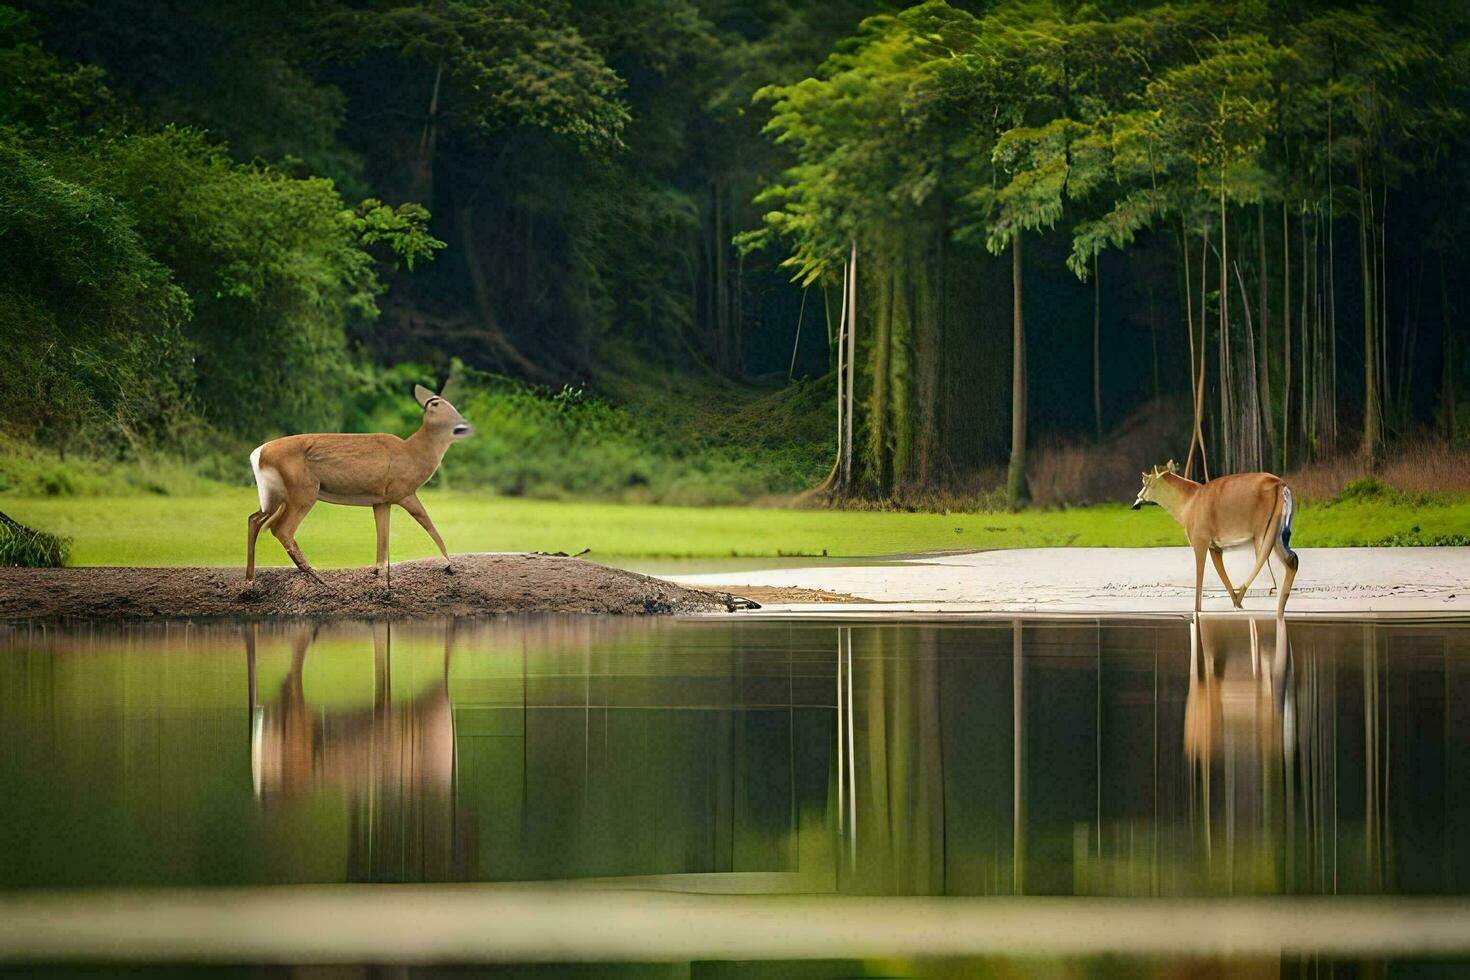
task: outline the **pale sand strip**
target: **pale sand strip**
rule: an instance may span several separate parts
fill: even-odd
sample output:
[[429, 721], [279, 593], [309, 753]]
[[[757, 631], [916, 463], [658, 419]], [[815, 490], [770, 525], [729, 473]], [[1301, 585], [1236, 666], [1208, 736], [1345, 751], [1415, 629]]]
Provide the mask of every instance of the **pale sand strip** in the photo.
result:
[[[1188, 613], [1193, 606], [1194, 564], [1190, 550], [1182, 548], [1072, 548], [1022, 549], [905, 558], [902, 564], [810, 567], [668, 576], [675, 582], [699, 589], [716, 586], [738, 592], [744, 586], [811, 590], [865, 598], [872, 606], [831, 605], [833, 611], [858, 612]], [[1439, 548], [1321, 548], [1300, 550], [1301, 564], [1287, 611], [1344, 615], [1374, 613], [1470, 614], [1470, 547]], [[1247, 595], [1245, 608], [1257, 612], [1275, 611], [1276, 600], [1270, 576], [1264, 569]], [[1211, 564], [1206, 564], [1204, 610], [1222, 612], [1232, 608]], [[1254, 561], [1247, 550], [1226, 554], [1227, 571], [1238, 588]], [[824, 604], [787, 602], [768, 606], [766, 612], [820, 609]]]
[[1009, 955], [1269, 956], [1307, 954], [1341, 957], [1470, 954], [1470, 900], [1387, 898], [1299, 898], [1200, 900], [886, 898], [701, 895], [537, 886], [384, 886], [380, 885], [18, 895], [0, 898], [0, 962], [72, 960], [315, 963], [751, 960]]

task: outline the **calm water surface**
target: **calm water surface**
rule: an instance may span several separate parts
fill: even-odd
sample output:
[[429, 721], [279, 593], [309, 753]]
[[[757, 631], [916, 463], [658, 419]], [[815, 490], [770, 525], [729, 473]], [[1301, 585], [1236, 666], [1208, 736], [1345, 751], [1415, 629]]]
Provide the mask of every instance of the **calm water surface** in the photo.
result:
[[1197, 640], [1185, 621], [1038, 621], [945, 623], [622, 620], [575, 618], [427, 625], [339, 624], [321, 626], [183, 625], [0, 631], [0, 889], [365, 882], [519, 882], [602, 878], [666, 889], [753, 894], [1171, 896], [1470, 895], [1470, 624], [1292, 622], [1282, 637], [1270, 619], [1207, 619]]

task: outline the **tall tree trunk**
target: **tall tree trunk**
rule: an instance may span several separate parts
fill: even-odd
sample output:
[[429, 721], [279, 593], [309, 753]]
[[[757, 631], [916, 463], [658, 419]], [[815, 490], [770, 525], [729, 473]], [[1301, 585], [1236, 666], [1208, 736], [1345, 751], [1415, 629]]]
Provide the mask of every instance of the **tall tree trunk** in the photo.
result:
[[1007, 484], [1008, 501], [1012, 510], [1018, 509], [1025, 503], [1027, 494], [1025, 488], [1027, 403], [1025, 349], [1022, 294], [1022, 266], [1020, 236], [1017, 232], [1012, 238], [1013, 337], [1012, 396], [1012, 435]]
[[1220, 444], [1222, 455], [1219, 465], [1222, 472], [1238, 471], [1238, 441], [1233, 430], [1233, 375], [1229, 339], [1228, 301], [1229, 289], [1227, 220], [1224, 175], [1222, 170], [1219, 206], [1221, 220], [1219, 256], [1219, 328]]
[[[1259, 407], [1261, 397], [1253, 370], [1248, 369], [1243, 374], [1243, 404], [1237, 408], [1240, 416], [1241, 446], [1237, 460], [1237, 470], [1261, 470], [1264, 465], [1260, 428]], [[1258, 363], [1255, 331], [1249, 297], [1240, 263], [1236, 260], [1233, 264], [1242, 299], [1242, 308], [1245, 324], [1246, 355], [1249, 366]]]
[[1363, 426], [1360, 455], [1370, 468], [1376, 461], [1379, 445], [1380, 420], [1377, 340], [1375, 322], [1377, 305], [1374, 286], [1376, 268], [1372, 255], [1373, 245], [1372, 212], [1363, 165], [1360, 159], [1358, 170], [1360, 198], [1359, 228], [1360, 232], [1360, 263], [1362, 275], [1364, 332], [1363, 337], [1363, 361], [1364, 381]]
[[1282, 212], [1283, 247], [1282, 253], [1283, 323], [1283, 356], [1282, 360], [1283, 390], [1280, 452], [1281, 472], [1285, 473], [1289, 468], [1290, 444], [1291, 440], [1290, 411], [1292, 364], [1290, 302], [1290, 252], [1289, 217], [1287, 203], [1283, 199]]
[[1093, 275], [1094, 282], [1093, 341], [1093, 393], [1096, 441], [1101, 444], [1103, 436], [1101, 405], [1100, 362], [1100, 285], [1098, 256], [1095, 252]]
[[443, 67], [442, 60], [436, 67], [431, 96], [423, 126], [413, 182], [412, 199], [421, 202], [427, 207], [433, 207], [433, 168], [437, 139], [437, 120]]
[[1261, 460], [1263, 466], [1273, 466], [1275, 457], [1275, 427], [1271, 404], [1269, 356], [1269, 315], [1266, 234], [1266, 214], [1263, 202], [1258, 205], [1259, 280], [1259, 365], [1257, 383], [1257, 395], [1263, 442]]
[[1152, 396], [1156, 403], [1160, 396], [1160, 383], [1158, 349], [1158, 336], [1155, 299], [1153, 283], [1150, 281], [1147, 286], [1148, 314], [1150, 330], [1152, 361]]
[[1183, 262], [1184, 290], [1186, 305], [1186, 322], [1188, 341], [1190, 386], [1189, 390], [1192, 406], [1193, 423], [1189, 447], [1183, 472], [1186, 479], [1193, 479], [1192, 470], [1195, 454], [1198, 448], [1199, 427], [1199, 407], [1196, 395], [1197, 387], [1198, 362], [1196, 352], [1189, 250], [1187, 232], [1181, 218], [1180, 227], [1180, 243]]
[[843, 444], [843, 464], [842, 481], [844, 488], [850, 492], [852, 479], [854, 394], [856, 350], [858, 253], [856, 240], [852, 239], [847, 284], [848, 295], [847, 302], [848, 317], [846, 375], [846, 400], [844, 424], [846, 432]]
[[729, 316], [728, 279], [724, 214], [724, 190], [720, 178], [713, 180], [713, 244], [714, 269], [713, 298], [715, 319], [713, 325], [716, 343], [716, 359], [721, 371], [727, 374], [731, 372], [733, 359], [729, 331]]
[[875, 483], [880, 495], [886, 495], [890, 487], [892, 455], [892, 433], [889, 427], [892, 412], [891, 375], [894, 302], [894, 262], [890, 241], [871, 250], [869, 263], [871, 343], [869, 349], [870, 377], [866, 415], [867, 457], [864, 469], [868, 478]]
[[844, 462], [846, 445], [845, 409], [846, 405], [845, 365], [846, 351], [846, 338], [850, 328], [848, 324], [848, 283], [849, 265], [845, 261], [841, 283], [841, 302], [836, 337], [835, 365], [836, 373], [836, 450], [832, 471], [824, 485], [844, 494], [848, 489], [845, 480]]
[[1206, 482], [1210, 479], [1207, 450], [1204, 435], [1204, 415], [1207, 366], [1206, 300], [1209, 240], [1209, 231], [1207, 222], [1202, 225], [1200, 288], [1199, 350], [1194, 413], [1194, 421], [1200, 454], [1202, 471]]
[[1445, 267], [1444, 245], [1440, 246], [1438, 258], [1441, 304], [1442, 332], [1442, 355], [1441, 408], [1447, 444], [1453, 447], [1457, 438], [1456, 399], [1453, 342], [1451, 323], [1451, 309], [1448, 294]]

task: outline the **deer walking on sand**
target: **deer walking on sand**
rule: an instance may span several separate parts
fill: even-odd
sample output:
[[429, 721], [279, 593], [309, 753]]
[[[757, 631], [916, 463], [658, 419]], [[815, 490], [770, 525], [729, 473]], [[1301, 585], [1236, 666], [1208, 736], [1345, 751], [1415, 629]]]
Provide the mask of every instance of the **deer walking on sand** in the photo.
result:
[[447, 572], [454, 570], [443, 541], [416, 493], [435, 472], [450, 444], [473, 434], [473, 428], [448, 401], [418, 384], [413, 393], [424, 411], [421, 427], [406, 440], [391, 434], [302, 434], [275, 439], [256, 448], [250, 455], [261, 508], [248, 519], [246, 582], [253, 584], [256, 540], [261, 530], [268, 527], [300, 570], [325, 584], [300, 551], [294, 536], [298, 526], [317, 501], [373, 508], [377, 530], [376, 573], [388, 578], [389, 508], [396, 503], [410, 513], [427, 532], [445, 558]]
[[[1284, 579], [1279, 594], [1277, 616], [1281, 618], [1300, 562], [1290, 545], [1293, 516], [1292, 490], [1277, 476], [1261, 472], [1230, 475], [1201, 484], [1179, 475], [1172, 460], [1167, 465], [1142, 474], [1142, 487], [1131, 509], [1138, 509], [1148, 502], [1160, 505], [1183, 527], [1194, 553], [1196, 577], [1194, 611], [1201, 611], [1205, 554], [1207, 550], [1236, 608], [1241, 608], [1244, 595], [1274, 550], [1285, 567]], [[1237, 594], [1226, 573], [1222, 553], [1225, 547], [1253, 544], [1257, 562]]]

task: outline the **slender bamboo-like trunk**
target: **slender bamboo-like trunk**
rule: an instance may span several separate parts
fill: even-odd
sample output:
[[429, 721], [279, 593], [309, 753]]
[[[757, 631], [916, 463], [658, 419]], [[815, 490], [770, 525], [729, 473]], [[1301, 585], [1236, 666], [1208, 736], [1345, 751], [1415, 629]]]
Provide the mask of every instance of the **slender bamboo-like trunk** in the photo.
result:
[[848, 329], [848, 283], [849, 265], [844, 263], [841, 286], [842, 296], [836, 338], [836, 410], [837, 420], [836, 452], [832, 471], [826, 484], [840, 492], [846, 492], [844, 464], [846, 441], [845, 412], [845, 401], [846, 389], [844, 372], [846, 355], [845, 346]]
[[1327, 157], [1327, 258], [1326, 295], [1324, 300], [1325, 340], [1320, 355], [1326, 362], [1324, 383], [1318, 385], [1319, 397], [1325, 407], [1318, 417], [1326, 431], [1325, 445], [1327, 453], [1335, 453], [1338, 445], [1337, 438], [1336, 400], [1337, 384], [1337, 336], [1335, 310], [1335, 190], [1333, 178], [1333, 137], [1335, 116], [1332, 96], [1329, 88], [1328, 106]]
[[1257, 346], [1259, 353], [1257, 388], [1257, 402], [1261, 424], [1262, 447], [1261, 462], [1263, 466], [1274, 465], [1275, 451], [1275, 427], [1271, 404], [1269, 352], [1269, 314], [1266, 233], [1266, 213], [1262, 201], [1258, 206], [1259, 278], [1259, 342]]
[[1193, 479], [1192, 470], [1195, 454], [1199, 446], [1199, 436], [1200, 426], [1197, 390], [1198, 361], [1196, 355], [1195, 332], [1193, 313], [1192, 286], [1190, 272], [1189, 239], [1181, 218], [1180, 227], [1180, 243], [1183, 261], [1184, 283], [1184, 291], [1186, 303], [1186, 324], [1188, 340], [1190, 385], [1189, 389], [1192, 405], [1193, 423], [1190, 442], [1183, 474], [1188, 479]]
[[1363, 427], [1360, 454], [1364, 461], [1371, 467], [1377, 459], [1380, 425], [1377, 332], [1375, 324], [1377, 304], [1374, 285], [1376, 266], [1373, 259], [1372, 208], [1364, 172], [1364, 165], [1360, 158], [1358, 165], [1358, 182], [1360, 195], [1359, 236], [1363, 297], [1363, 362], [1364, 380]]
[[1160, 383], [1158, 349], [1158, 336], [1155, 299], [1153, 284], [1149, 282], [1147, 286], [1148, 312], [1150, 331], [1152, 358], [1152, 388], [1153, 398], [1156, 402], [1160, 395]]
[[714, 294], [715, 330], [717, 361], [722, 371], [730, 372], [733, 362], [729, 333], [728, 278], [726, 248], [726, 236], [724, 223], [723, 188], [717, 178], [713, 185], [713, 218]]
[[842, 484], [845, 490], [851, 490], [854, 431], [855, 372], [856, 350], [858, 252], [855, 238], [851, 244], [849, 267], [847, 282], [847, 320], [846, 401], [844, 422], [845, 432], [843, 443]]
[[1369, 229], [1371, 249], [1375, 304], [1374, 314], [1376, 351], [1378, 356], [1377, 372], [1380, 421], [1380, 441], [1386, 434], [1394, 402], [1388, 345], [1387, 312], [1382, 286], [1384, 258], [1381, 234], [1383, 220], [1380, 199], [1375, 196], [1370, 177], [1369, 197], [1373, 219]]
[[1196, 435], [1198, 439], [1202, 470], [1206, 483], [1210, 478], [1207, 451], [1204, 436], [1204, 414], [1207, 365], [1206, 301], [1209, 241], [1209, 230], [1207, 220], [1202, 226], [1199, 320], [1198, 370], [1196, 375], [1195, 416]]
[[1314, 418], [1317, 375], [1316, 364], [1320, 351], [1318, 330], [1321, 311], [1321, 268], [1317, 236], [1318, 215], [1314, 211], [1311, 215], [1310, 249], [1308, 245], [1306, 214], [1303, 221], [1303, 244], [1302, 347], [1302, 409], [1301, 420], [1303, 443], [1303, 460], [1315, 459], [1317, 454], [1316, 433], [1313, 423]]
[[1449, 445], [1453, 446], [1456, 440], [1456, 399], [1450, 307], [1445, 266], [1444, 246], [1442, 244], [1438, 257], [1441, 304], [1442, 334], [1442, 353], [1441, 408], [1444, 418], [1445, 437]]
[[1020, 236], [1017, 232], [1012, 239], [1013, 335], [1012, 402], [1012, 439], [1007, 481], [1008, 503], [1013, 510], [1019, 509], [1025, 502], [1026, 430], [1027, 397], [1022, 292], [1022, 266]]
[[437, 140], [437, 127], [440, 91], [443, 71], [442, 61], [437, 64], [429, 103], [422, 130], [413, 186], [412, 199], [432, 207], [433, 197], [433, 169]]
[[1100, 294], [1099, 261], [1095, 253], [1093, 275], [1094, 287], [1093, 336], [1093, 395], [1095, 419], [1096, 441], [1101, 444], [1103, 436], [1101, 408], [1100, 365]]
[[792, 354], [788, 370], [788, 383], [794, 378], [794, 367], [798, 352], [806, 302], [808, 296], [809, 288], [803, 289], [793, 347]]
[[1290, 251], [1289, 218], [1287, 203], [1282, 200], [1282, 214], [1283, 248], [1282, 252], [1283, 324], [1283, 365], [1281, 441], [1281, 472], [1285, 473], [1289, 469], [1291, 432], [1290, 421], [1291, 377], [1292, 373], [1291, 350], [1290, 285]]
[[1220, 445], [1222, 452], [1220, 467], [1223, 472], [1239, 470], [1237, 457], [1239, 450], [1238, 442], [1232, 429], [1233, 372], [1230, 353], [1228, 312], [1229, 278], [1227, 262], [1228, 250], [1228, 231], [1224, 180], [1225, 176], [1222, 169], [1219, 204], [1220, 219], [1219, 272], [1219, 345]]
[[[1264, 466], [1258, 409], [1261, 395], [1256, 386], [1256, 376], [1253, 370], [1243, 372], [1244, 405], [1240, 409], [1241, 444], [1237, 457], [1237, 470], [1259, 470]], [[1246, 357], [1249, 365], [1258, 363], [1255, 336], [1255, 332], [1248, 294], [1242, 270], [1237, 260], [1233, 264], [1242, 299], [1242, 308], [1245, 324]]]

